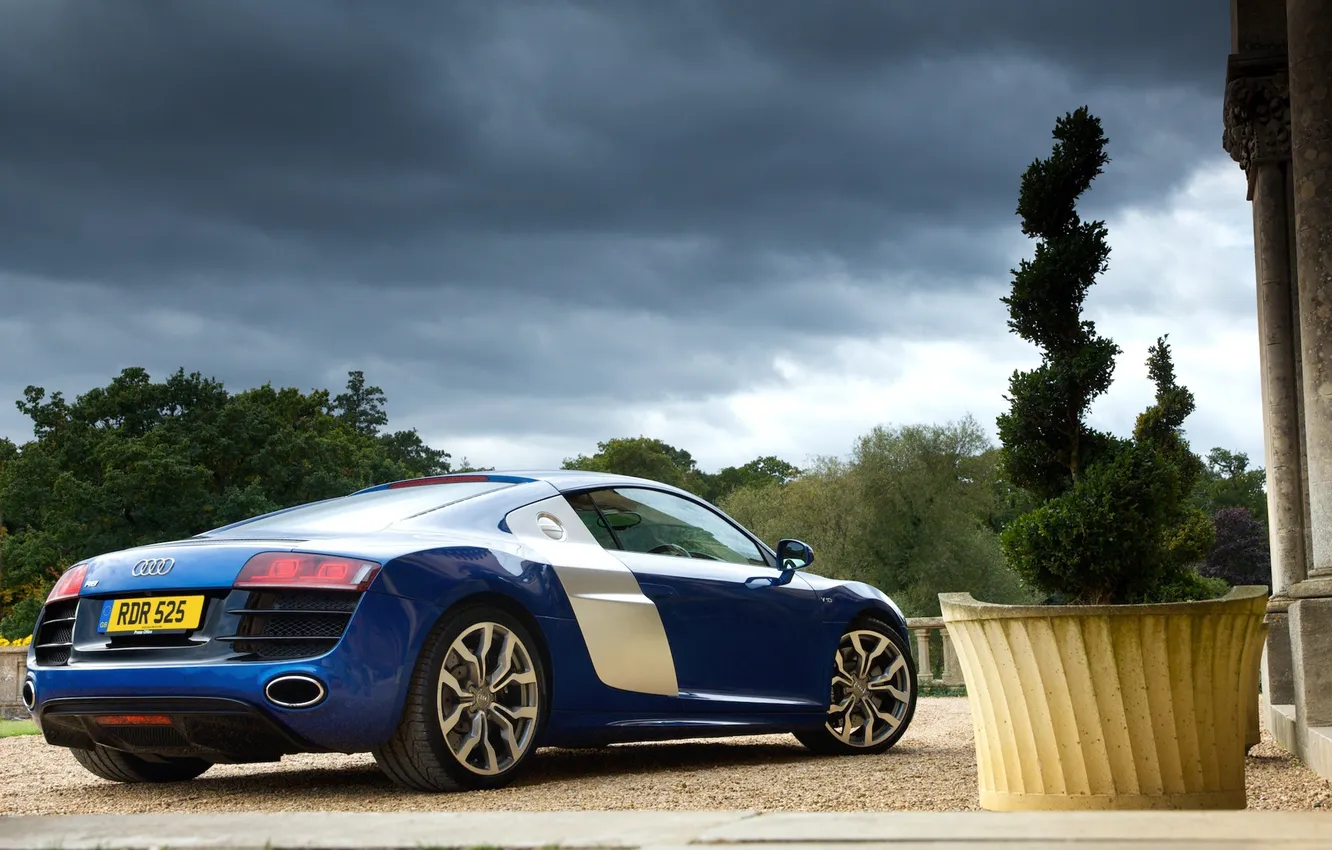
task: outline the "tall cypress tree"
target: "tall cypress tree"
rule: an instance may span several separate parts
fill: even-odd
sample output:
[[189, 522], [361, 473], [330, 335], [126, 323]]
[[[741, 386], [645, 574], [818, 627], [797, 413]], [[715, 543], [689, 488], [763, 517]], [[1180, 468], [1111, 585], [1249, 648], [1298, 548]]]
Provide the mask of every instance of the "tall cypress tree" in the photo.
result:
[[1053, 135], [1056, 141], [1050, 158], [1033, 162], [1022, 178], [1018, 209], [1024, 235], [1038, 240], [1033, 260], [1023, 259], [1013, 274], [1012, 295], [1002, 299], [1009, 309], [1009, 329], [1042, 350], [1042, 365], [1028, 372], [1016, 372], [1010, 380], [1010, 411], [997, 419], [1006, 472], [1013, 483], [1047, 500], [1068, 491], [1085, 469], [1112, 449], [1115, 438], [1087, 427], [1085, 417], [1092, 402], [1110, 387], [1119, 346], [1097, 333], [1094, 323], [1082, 317], [1082, 304], [1096, 277], [1107, 269], [1110, 251], [1104, 221], [1082, 221], [1075, 204], [1109, 161], [1101, 122], [1084, 107], [1058, 120]]
[[1211, 527], [1205, 516], [1188, 506], [1188, 497], [1202, 466], [1181, 435], [1182, 423], [1195, 407], [1192, 394], [1176, 383], [1169, 348], [1163, 336], [1149, 351], [1148, 368], [1157, 390], [1154, 404], [1138, 417], [1132, 441], [1089, 428], [1085, 420], [1091, 403], [1110, 388], [1119, 347], [1081, 314], [1087, 291], [1108, 267], [1109, 249], [1104, 221], [1082, 221], [1076, 204], [1109, 161], [1101, 122], [1084, 107], [1057, 120], [1051, 157], [1033, 162], [1022, 177], [1018, 210], [1024, 235], [1038, 240], [1034, 256], [1014, 269], [1011, 294], [1002, 300], [1009, 307], [1009, 329], [1041, 349], [1041, 365], [1010, 377], [1009, 411], [997, 418], [1007, 479], [1042, 501], [1038, 508], [1017, 518], [1001, 536], [1006, 556], [1025, 582], [1046, 593], [1073, 603], [1121, 603], [1199, 598], [1216, 592], [1190, 569], [1210, 544]]

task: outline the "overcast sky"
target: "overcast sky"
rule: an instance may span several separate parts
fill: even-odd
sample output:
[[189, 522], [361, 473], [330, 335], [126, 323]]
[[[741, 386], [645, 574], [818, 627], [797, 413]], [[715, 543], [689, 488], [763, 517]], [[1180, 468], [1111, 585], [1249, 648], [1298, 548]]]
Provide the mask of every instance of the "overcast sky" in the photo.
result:
[[339, 389], [353, 368], [387, 391], [392, 428], [417, 428], [430, 443], [489, 466], [553, 466], [611, 436], [653, 435], [690, 451], [708, 469], [774, 453], [798, 463], [813, 454], [841, 454], [872, 425], [947, 421], [970, 413], [992, 429], [1012, 370], [1035, 364], [1036, 351], [1006, 331], [1007, 271], [1032, 250], [1014, 214], [1019, 176], [1032, 158], [1048, 155], [1054, 117], [1085, 104], [1104, 119], [1113, 161], [1085, 204], [1111, 228], [1112, 269], [1088, 300], [1089, 315], [1124, 348], [1113, 389], [1095, 408], [1096, 424], [1125, 434], [1151, 394], [1143, 362], [1151, 340], [1167, 332], [1199, 409], [1186, 426], [1196, 450], [1225, 445], [1263, 462], [1250, 220], [1243, 175], [1219, 147], [1229, 16], [1213, 0], [937, 0], [670, 0], [482, 0], [177, 3], [0, 0], [0, 436], [29, 439], [31, 425], [12, 405], [29, 383], [75, 396], [138, 364], [159, 378], [180, 367], [218, 378], [234, 391], [263, 383]]

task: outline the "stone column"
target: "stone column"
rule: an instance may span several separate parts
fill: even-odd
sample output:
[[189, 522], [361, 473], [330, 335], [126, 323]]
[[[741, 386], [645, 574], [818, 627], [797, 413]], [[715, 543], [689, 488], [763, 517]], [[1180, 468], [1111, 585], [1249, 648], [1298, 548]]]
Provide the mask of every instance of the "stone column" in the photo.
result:
[[1296, 735], [1300, 750], [1297, 754], [1303, 757], [1307, 726], [1332, 726], [1332, 634], [1328, 634], [1332, 621], [1332, 598], [1295, 599], [1290, 609], [1289, 625], [1293, 655], [1293, 686], [1296, 710]]
[[911, 630], [916, 640], [917, 652], [917, 671], [918, 685], [928, 685], [932, 683], [933, 679], [930, 640], [931, 628], [916, 628]]
[[1303, 475], [1300, 446], [1300, 406], [1298, 401], [1292, 308], [1292, 289], [1284, 166], [1269, 160], [1251, 165], [1255, 227], [1255, 250], [1259, 264], [1258, 293], [1264, 393], [1264, 421], [1268, 447], [1267, 470], [1270, 538], [1273, 568], [1271, 609], [1284, 611], [1288, 605], [1287, 589], [1306, 578]]
[[1263, 411], [1273, 578], [1271, 611], [1286, 611], [1288, 587], [1305, 579], [1305, 510], [1301, 455], [1301, 407], [1299, 401], [1291, 271], [1289, 206], [1287, 173], [1290, 157], [1290, 109], [1286, 70], [1269, 59], [1253, 65], [1233, 57], [1226, 91], [1224, 147], [1248, 174], [1253, 213]]
[[1288, 589], [1306, 578], [1307, 493], [1303, 473], [1303, 414], [1298, 356], [1298, 326], [1293, 275], [1293, 231], [1290, 174], [1290, 105], [1285, 53], [1278, 48], [1230, 57], [1225, 97], [1223, 146], [1247, 173], [1253, 216], [1259, 349], [1273, 594], [1268, 607], [1269, 637], [1264, 647], [1262, 688], [1270, 705], [1295, 704], [1293, 658], [1285, 614], [1290, 604]]
[[941, 675], [941, 681], [943, 685], [951, 687], [961, 686], [965, 683], [956, 651], [952, 643], [950, 632], [946, 627], [941, 629], [943, 658], [943, 667]]
[[1318, 760], [1310, 761], [1311, 727], [1332, 725], [1332, 0], [1287, 0], [1287, 46], [1289, 67], [1296, 272], [1300, 321], [1311, 547], [1306, 580], [1290, 588], [1289, 622], [1293, 665], [1297, 754], [1317, 768]]
[[1301, 598], [1332, 596], [1332, 0], [1286, 0], [1297, 279], [1303, 369], [1312, 557], [1308, 567], [1308, 581], [1291, 592]]

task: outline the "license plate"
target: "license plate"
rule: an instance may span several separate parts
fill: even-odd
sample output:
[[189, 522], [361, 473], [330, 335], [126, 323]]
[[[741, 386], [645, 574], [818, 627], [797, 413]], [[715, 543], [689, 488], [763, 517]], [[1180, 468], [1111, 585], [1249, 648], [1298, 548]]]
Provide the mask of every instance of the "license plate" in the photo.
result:
[[139, 634], [174, 631], [186, 631], [198, 628], [201, 619], [205, 596], [184, 596], [107, 600], [103, 605], [97, 630], [101, 633], [130, 633]]

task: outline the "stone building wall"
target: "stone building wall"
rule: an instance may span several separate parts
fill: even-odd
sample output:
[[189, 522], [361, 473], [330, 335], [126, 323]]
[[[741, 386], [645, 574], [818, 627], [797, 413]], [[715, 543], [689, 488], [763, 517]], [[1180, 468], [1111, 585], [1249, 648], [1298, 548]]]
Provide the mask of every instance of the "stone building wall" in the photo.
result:
[[0, 648], [0, 719], [26, 719], [29, 715], [21, 703], [20, 690], [26, 675], [26, 661], [28, 650], [27, 646], [15, 648]]

